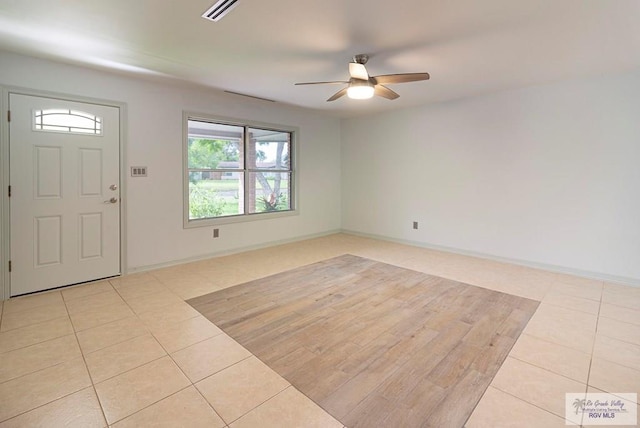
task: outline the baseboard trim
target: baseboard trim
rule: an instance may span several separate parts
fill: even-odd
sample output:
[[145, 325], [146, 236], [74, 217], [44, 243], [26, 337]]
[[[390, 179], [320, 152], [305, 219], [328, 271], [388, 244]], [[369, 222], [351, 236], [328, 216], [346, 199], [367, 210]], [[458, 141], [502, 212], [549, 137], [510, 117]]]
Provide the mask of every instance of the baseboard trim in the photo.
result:
[[577, 269], [561, 266], [499, 256], [495, 255], [434, 244], [426, 242], [400, 239], [382, 235], [372, 234], [345, 229], [335, 229], [328, 231], [286, 239], [210, 253], [192, 257], [150, 265], [130, 267], [125, 275], [149, 271], [203, 260], [281, 245], [342, 233], [350, 235], [424, 248], [490, 260], [559, 273], [567, 274], [580, 277], [631, 286], [640, 287], [640, 278], [631, 278]]
[[129, 267], [125, 275], [150, 271], [203, 260], [255, 250], [267, 248], [311, 239], [323, 237], [339, 233], [341, 233], [340, 229], [331, 230], [319, 233], [300, 236], [292, 238], [274, 241], [270, 241], [265, 243], [242, 247], [200, 255], [192, 257], [181, 259], [150, 265], [146, 265], [133, 267]]
[[418, 247], [447, 252], [455, 254], [474, 257], [511, 264], [565, 274], [629, 286], [640, 287], [640, 278], [632, 278], [607, 274], [596, 272], [577, 269], [561, 266], [505, 257], [484, 253], [433, 244], [425, 242], [399, 239], [382, 235], [370, 234], [346, 229], [342, 229], [341, 233], [357, 236]]

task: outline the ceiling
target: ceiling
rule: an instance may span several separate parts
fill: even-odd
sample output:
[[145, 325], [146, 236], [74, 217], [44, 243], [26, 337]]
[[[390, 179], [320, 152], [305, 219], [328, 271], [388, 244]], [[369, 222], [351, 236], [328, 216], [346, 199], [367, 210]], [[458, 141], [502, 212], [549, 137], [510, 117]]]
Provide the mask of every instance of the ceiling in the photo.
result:
[[[560, 80], [640, 69], [640, 0], [409, 0], [400, 1], [346, 0], [238, 0], [237, 7], [218, 23], [200, 17], [217, 0], [63, 0], [1, 0], [0, 5], [0, 49], [67, 62], [154, 78], [171, 78], [302, 107], [323, 110], [342, 117], [385, 111]], [[344, 98], [329, 103], [325, 101], [341, 87], [332, 85], [294, 86], [294, 82], [348, 80], [347, 63], [358, 53], [370, 54], [367, 70], [373, 75], [409, 72], [429, 72], [432, 80], [389, 86], [401, 95], [394, 101], [378, 98], [361, 101]]]

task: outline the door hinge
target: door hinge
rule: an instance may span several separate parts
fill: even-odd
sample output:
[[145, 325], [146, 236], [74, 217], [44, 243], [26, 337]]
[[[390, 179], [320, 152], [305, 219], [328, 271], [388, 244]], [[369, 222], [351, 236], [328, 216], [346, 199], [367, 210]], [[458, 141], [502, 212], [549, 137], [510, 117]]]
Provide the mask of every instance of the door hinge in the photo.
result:
[[12, 195], [12, 190], [11, 186], [8, 186], [8, 197], [11, 197]]
[[12, 272], [12, 263], [10, 260], [8, 263], [9, 272]]
[[7, 112], [7, 118], [8, 122], [11, 122], [11, 112], [9, 109]]

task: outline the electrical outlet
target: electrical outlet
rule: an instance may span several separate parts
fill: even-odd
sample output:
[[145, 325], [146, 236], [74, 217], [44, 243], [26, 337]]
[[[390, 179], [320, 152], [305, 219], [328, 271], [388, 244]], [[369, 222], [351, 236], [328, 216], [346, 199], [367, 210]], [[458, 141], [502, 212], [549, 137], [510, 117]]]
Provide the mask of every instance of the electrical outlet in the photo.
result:
[[219, 236], [219, 229], [215, 228], [217, 229], [213, 229], [213, 238], [218, 238]]
[[413, 221], [413, 229], [417, 230], [418, 228], [418, 223], [417, 221]]

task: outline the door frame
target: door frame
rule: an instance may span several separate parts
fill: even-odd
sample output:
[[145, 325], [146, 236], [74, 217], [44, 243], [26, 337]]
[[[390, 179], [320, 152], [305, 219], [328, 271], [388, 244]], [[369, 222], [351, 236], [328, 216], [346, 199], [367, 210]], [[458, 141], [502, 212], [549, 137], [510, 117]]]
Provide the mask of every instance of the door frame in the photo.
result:
[[9, 137], [9, 130], [8, 111], [10, 94], [15, 94], [58, 99], [62, 100], [114, 107], [119, 109], [119, 146], [120, 212], [120, 275], [127, 274], [126, 240], [127, 232], [126, 215], [127, 209], [126, 152], [126, 138], [128, 126], [127, 119], [127, 104], [123, 102], [81, 96], [12, 86], [4, 86], [0, 84], [1, 93], [0, 106], [1, 110], [0, 121], [0, 174], [0, 237], [0, 301], [10, 299], [10, 275], [8, 267], [10, 256], [11, 243], [10, 228], [10, 199], [8, 195], [8, 188], [10, 180]]

